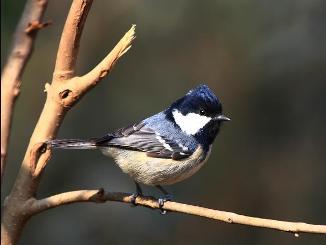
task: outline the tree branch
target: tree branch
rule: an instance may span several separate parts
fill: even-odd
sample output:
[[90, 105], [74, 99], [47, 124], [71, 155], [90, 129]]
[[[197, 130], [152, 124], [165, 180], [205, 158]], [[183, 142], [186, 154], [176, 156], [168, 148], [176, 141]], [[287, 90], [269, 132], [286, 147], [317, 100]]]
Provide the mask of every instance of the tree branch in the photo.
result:
[[87, 75], [80, 77], [74, 76], [75, 72], [75, 67], [80, 38], [87, 15], [93, 0], [73, 0], [71, 9], [68, 14], [58, 50], [56, 64], [51, 84], [46, 84], [45, 89], [47, 93], [46, 101], [29, 143], [19, 172], [10, 194], [6, 199], [3, 213], [1, 229], [1, 243], [8, 245], [15, 244], [18, 239], [25, 224], [33, 214], [29, 206], [35, 198], [41, 175], [52, 153], [40, 142], [44, 142], [55, 137], [67, 111], [85, 94], [98, 83], [99, 80], [108, 74], [116, 61], [129, 49], [134, 38], [135, 30], [134, 25], [112, 51], [102, 62]]
[[[84, 24], [93, 0], [73, 0], [62, 34], [51, 84], [46, 84], [47, 99], [26, 151], [24, 159], [14, 185], [10, 194], [5, 200], [1, 229], [1, 243], [8, 245], [16, 243], [24, 226], [31, 216], [48, 209], [67, 204], [78, 202], [96, 202], [115, 201], [127, 203], [132, 203], [131, 194], [118, 192], [106, 192], [102, 189], [96, 190], [85, 190], [63, 193], [39, 200], [35, 198], [41, 175], [51, 155], [50, 151], [43, 142], [55, 137], [67, 111], [85, 94], [110, 72], [113, 66], [120, 57], [128, 51], [135, 36], [135, 25], [129, 30], [110, 53], [91, 71], [81, 77], [75, 76], [75, 68], [80, 40]], [[297, 234], [301, 232], [318, 233], [326, 234], [326, 227], [322, 225], [314, 225], [257, 218], [180, 203], [168, 201], [164, 205], [164, 210], [189, 214], [227, 222], [274, 229], [290, 232]], [[12, 92], [11, 99], [13, 101], [18, 93], [20, 76], [29, 54], [25, 53], [20, 64], [16, 70], [18, 75], [10, 85], [6, 85], [5, 91]], [[154, 197], [136, 197], [136, 204], [155, 209], [159, 208], [158, 202]], [[32, 19], [29, 26], [24, 26], [25, 35], [35, 35], [36, 31], [46, 25]], [[5, 113], [9, 126], [7, 130], [9, 136], [10, 119], [13, 105], [8, 98], [7, 104], [10, 111]], [[30, 2], [46, 5], [47, 1], [43, 0], [30, 0]], [[13, 53], [19, 56], [23, 53]], [[2, 76], [2, 86], [5, 84]]]
[[131, 29], [130, 29], [118, 43], [110, 53], [94, 68], [88, 73], [83, 76], [83, 80], [88, 81], [87, 83], [95, 83], [101, 79], [101, 78], [105, 77], [112, 68], [118, 59], [123, 55], [130, 49], [132, 45], [131, 44], [132, 42], [135, 38], [135, 31], [136, 25], [132, 25]]
[[12, 47], [2, 73], [1, 78], [1, 182], [2, 180], [5, 166], [12, 118], [15, 102], [20, 92], [21, 77], [33, 50], [34, 42], [38, 30], [48, 25], [50, 23], [42, 23], [42, 19], [47, 6], [48, 0], [28, 0], [19, 23], [14, 34]]
[[72, 78], [75, 74], [75, 67], [78, 54], [80, 40], [83, 29], [87, 16], [92, 4], [93, 0], [74, 0], [69, 11], [64, 27], [61, 37], [56, 59], [56, 62], [53, 76], [53, 80], [66, 80]]
[[[207, 218], [228, 223], [259, 227], [273, 229], [281, 231], [294, 233], [297, 237], [299, 233], [313, 233], [326, 234], [326, 225], [316, 225], [298, 222], [292, 222], [267, 219], [253, 217], [241, 215], [235, 213], [211, 209], [192, 205], [169, 201], [164, 203], [164, 210], [188, 214]], [[132, 194], [119, 192], [106, 192], [102, 189], [97, 190], [82, 190], [67, 192], [59, 194], [39, 200], [36, 200], [31, 207], [33, 213], [38, 213], [48, 209], [57, 207], [63, 205], [79, 202], [100, 202], [113, 201], [127, 203], [132, 203]], [[158, 201], [155, 198], [147, 196], [138, 196], [135, 201], [136, 204], [142, 206], [154, 209], [159, 209]]]
[[[98, 64], [90, 71], [86, 74], [80, 77], [75, 77], [71, 79], [71, 82], [67, 83], [55, 83], [59, 86], [56, 89], [60, 95], [61, 99], [61, 102], [65, 108], [69, 108], [73, 105], [87, 92], [92, 88], [97, 85], [98, 82], [110, 73], [110, 72], [119, 58], [122, 56], [131, 48], [133, 40], [135, 39], [135, 31], [136, 25], [132, 25], [129, 31], [125, 33], [125, 34], [107, 56]], [[46, 90], [50, 89], [47, 86]]]

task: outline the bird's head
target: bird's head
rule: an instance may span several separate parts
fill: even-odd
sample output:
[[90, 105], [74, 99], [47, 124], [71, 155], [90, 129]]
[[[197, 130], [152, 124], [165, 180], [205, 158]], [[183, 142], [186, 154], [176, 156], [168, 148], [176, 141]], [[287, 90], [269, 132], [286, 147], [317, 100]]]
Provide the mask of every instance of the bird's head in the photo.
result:
[[207, 85], [200, 85], [195, 88], [189, 91], [186, 95], [179, 99], [170, 106], [166, 111], [168, 118], [185, 133], [193, 136], [202, 143], [211, 144], [214, 140], [219, 130], [221, 124], [226, 121], [230, 121], [230, 119], [222, 114], [222, 107], [221, 103], [218, 98], [213, 92]]

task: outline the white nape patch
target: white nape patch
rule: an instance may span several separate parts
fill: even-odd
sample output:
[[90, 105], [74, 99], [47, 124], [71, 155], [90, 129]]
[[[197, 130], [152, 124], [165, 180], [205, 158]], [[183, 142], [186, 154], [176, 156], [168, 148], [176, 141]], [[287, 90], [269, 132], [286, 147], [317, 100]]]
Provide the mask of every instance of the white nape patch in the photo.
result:
[[164, 147], [165, 148], [168, 150], [173, 151], [173, 150], [170, 145], [166, 143], [164, 139], [158, 134], [160, 133], [156, 133], [156, 138]]
[[195, 134], [209, 122], [212, 118], [194, 113], [189, 113], [185, 115], [182, 114], [182, 113], [175, 109], [172, 113], [175, 121], [176, 123], [186, 134], [193, 135]]

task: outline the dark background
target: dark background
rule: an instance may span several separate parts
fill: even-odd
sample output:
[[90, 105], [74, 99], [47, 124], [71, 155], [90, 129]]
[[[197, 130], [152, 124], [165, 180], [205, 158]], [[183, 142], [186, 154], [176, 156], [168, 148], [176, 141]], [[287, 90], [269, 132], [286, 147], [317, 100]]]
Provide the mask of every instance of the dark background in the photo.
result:
[[[211, 87], [223, 102], [225, 114], [233, 120], [223, 128], [215, 143], [211, 157], [202, 170], [188, 180], [167, 188], [175, 196], [174, 200], [248, 215], [276, 219], [321, 224], [326, 224], [326, 193], [325, 189], [326, 167], [325, 162], [326, 78], [326, 2], [322, 0], [304, 1], [277, 0], [213, 1], [165, 1], [135, 0], [109, 1], [94, 1], [84, 29], [78, 61], [78, 74], [84, 74], [100, 61], [129, 28], [133, 24], [137, 24], [137, 38], [131, 50], [118, 62], [113, 71], [68, 114], [59, 132], [58, 138], [84, 138], [95, 137], [142, 119], [163, 109], [194, 86], [204, 82]], [[133, 208], [125, 204], [109, 202], [104, 204], [82, 203], [57, 208], [33, 217], [24, 230], [20, 244], [247, 244], [323, 244], [326, 236], [303, 234], [297, 239], [291, 234], [238, 225], [231, 225], [196, 217], [173, 213], [162, 216], [158, 212], [139, 207]], [[2, 201], [12, 185], [29, 139], [45, 100], [44, 84], [51, 80], [60, 35], [71, 1], [50, 1], [45, 18], [53, 21], [53, 25], [39, 32], [34, 53], [24, 73], [21, 94], [16, 104], [5, 183], [2, 188]], [[103, 187], [109, 190], [134, 192], [133, 181], [118, 169], [113, 162], [96, 151], [56, 151], [45, 172], [40, 185], [39, 198], [70, 190]], [[1, 1], [1, 67], [5, 62], [14, 28], [22, 12], [24, 1], [7, 1]], [[145, 191], [150, 194], [159, 195], [156, 190], [146, 187]]]

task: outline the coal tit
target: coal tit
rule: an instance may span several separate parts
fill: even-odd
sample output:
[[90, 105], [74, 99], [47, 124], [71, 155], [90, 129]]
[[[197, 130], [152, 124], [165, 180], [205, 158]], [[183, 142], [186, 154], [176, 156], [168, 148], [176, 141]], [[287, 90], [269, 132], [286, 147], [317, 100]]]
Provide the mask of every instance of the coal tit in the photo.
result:
[[222, 107], [221, 103], [217, 97], [207, 85], [200, 85], [191, 90], [184, 96], [176, 101], [165, 110], [133, 125], [123, 128], [99, 138], [89, 140], [61, 139], [52, 140], [48, 142], [52, 148], [73, 149], [99, 149], [104, 154], [113, 158], [122, 171], [132, 177], [136, 184], [138, 193], [142, 194], [139, 183], [158, 187], [164, 194], [168, 194], [160, 185], [170, 185], [188, 178], [200, 169], [208, 158], [212, 144], [219, 130], [222, 123], [231, 120], [222, 114]]

